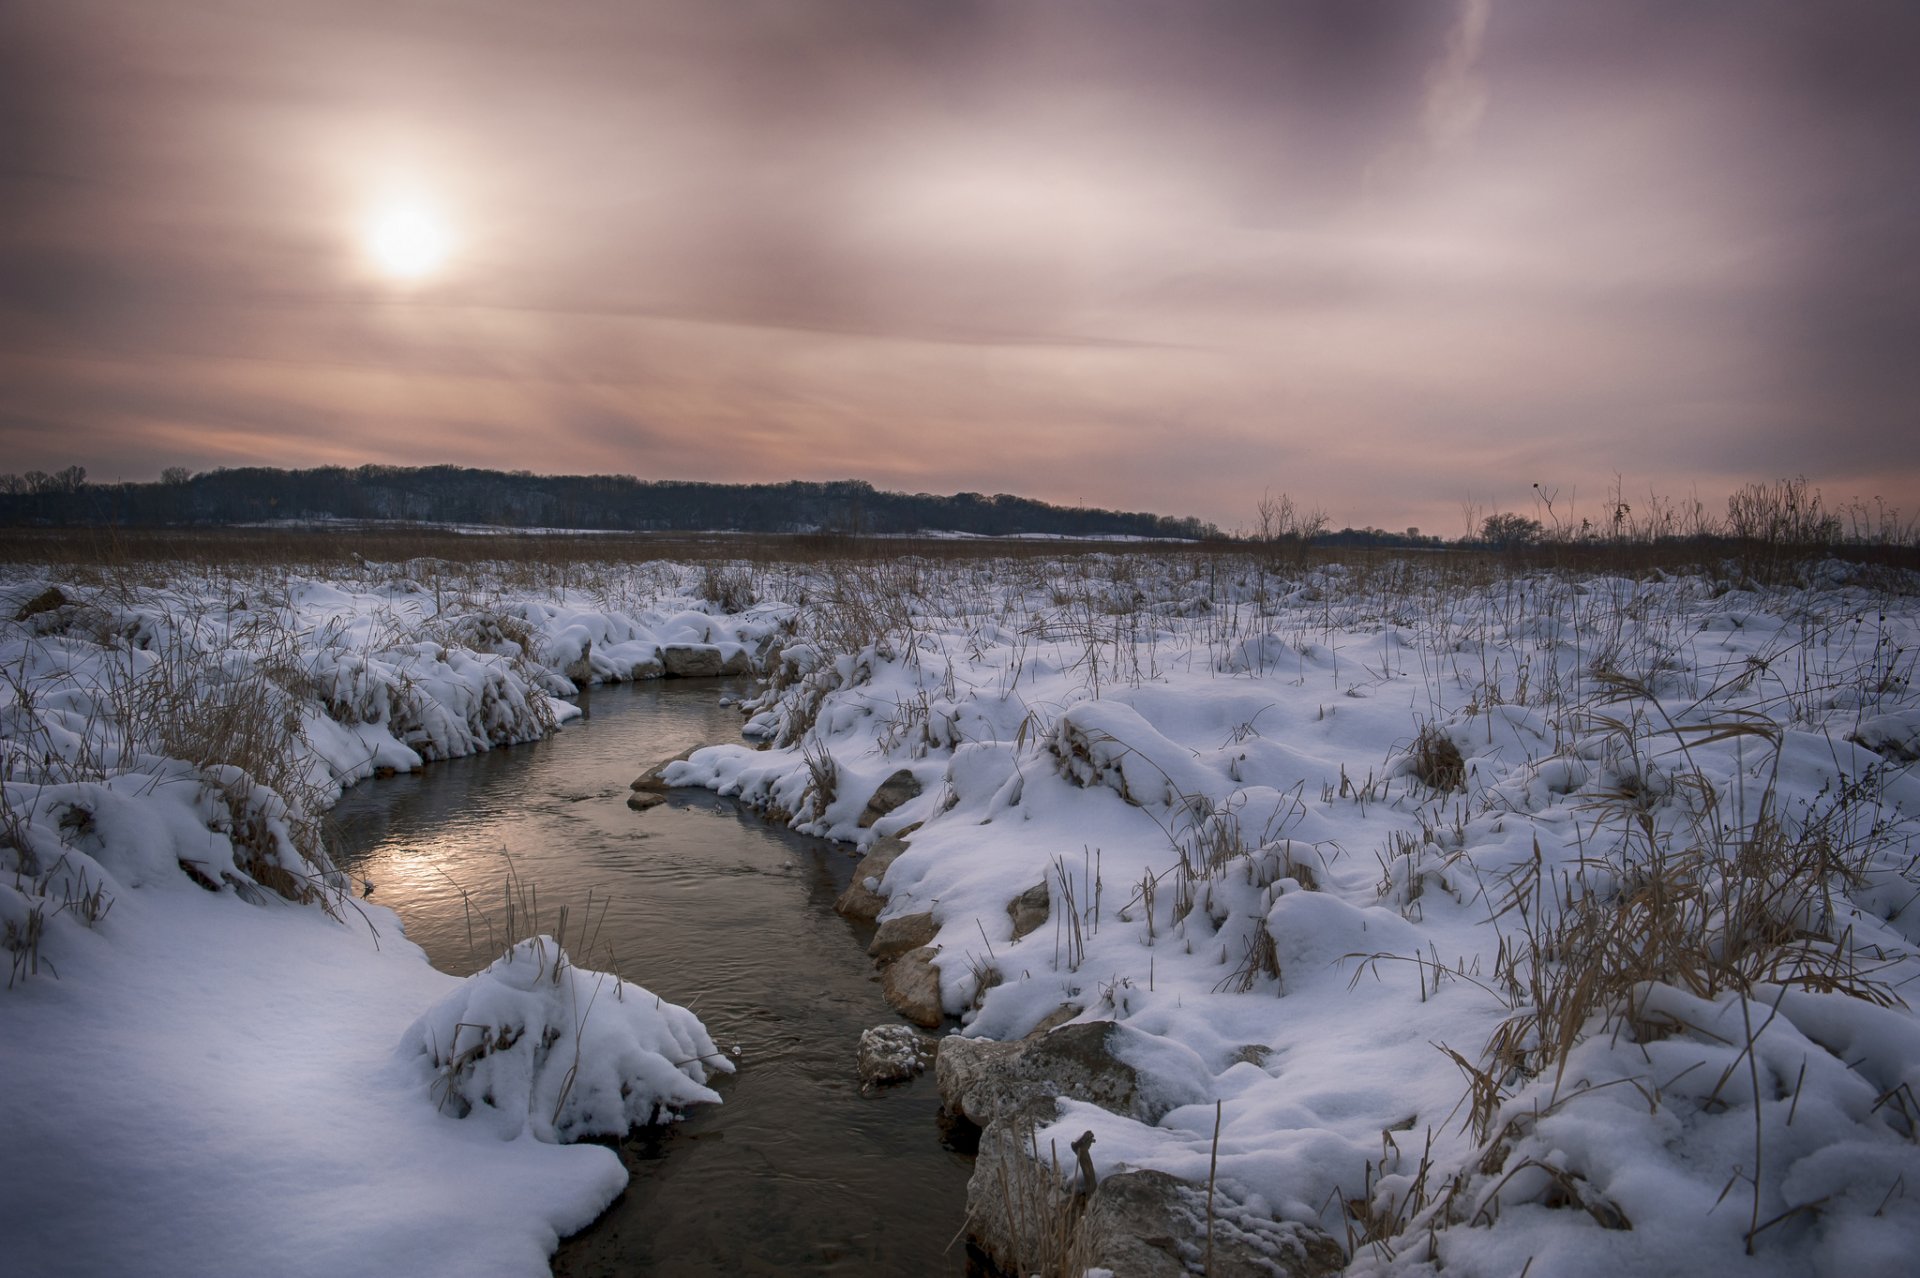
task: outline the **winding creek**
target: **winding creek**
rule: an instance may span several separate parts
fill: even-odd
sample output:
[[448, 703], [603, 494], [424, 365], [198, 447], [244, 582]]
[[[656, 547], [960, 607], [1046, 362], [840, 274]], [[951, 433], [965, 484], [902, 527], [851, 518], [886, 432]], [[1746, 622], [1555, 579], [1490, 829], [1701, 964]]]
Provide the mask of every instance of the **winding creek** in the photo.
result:
[[560, 905], [571, 907], [573, 936], [590, 895], [599, 925], [588, 966], [602, 966], [609, 946], [623, 975], [698, 1013], [724, 1051], [739, 1048], [738, 1073], [713, 1080], [725, 1103], [698, 1109], [681, 1124], [634, 1133], [620, 1149], [633, 1181], [598, 1223], [564, 1244], [553, 1262], [556, 1275], [965, 1274], [960, 1230], [970, 1159], [941, 1143], [931, 1077], [863, 1096], [853, 1069], [859, 1030], [895, 1020], [864, 950], [872, 929], [847, 922], [831, 909], [855, 865], [847, 850], [770, 826], [727, 800], [677, 791], [666, 805], [638, 814], [625, 806], [630, 781], [648, 766], [690, 745], [737, 739], [740, 717], [718, 697], [748, 691], [746, 681], [687, 680], [598, 688], [581, 698], [586, 716], [539, 744], [434, 764], [422, 773], [355, 787], [334, 810], [336, 859], [376, 884], [374, 900], [394, 908], [438, 968], [463, 975], [490, 959], [484, 916], [500, 926], [509, 867], [547, 928]]

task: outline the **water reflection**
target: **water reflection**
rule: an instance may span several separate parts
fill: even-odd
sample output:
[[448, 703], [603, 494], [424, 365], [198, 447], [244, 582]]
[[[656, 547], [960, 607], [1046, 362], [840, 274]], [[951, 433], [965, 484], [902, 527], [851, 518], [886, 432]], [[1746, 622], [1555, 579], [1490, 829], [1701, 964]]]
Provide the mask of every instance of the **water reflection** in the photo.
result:
[[489, 959], [487, 920], [498, 934], [508, 899], [551, 925], [561, 904], [570, 906], [575, 931], [591, 892], [597, 959], [613, 954], [623, 975], [697, 1011], [724, 1050], [740, 1049], [740, 1073], [716, 1083], [725, 1101], [669, 1129], [640, 1133], [622, 1148], [634, 1182], [601, 1223], [561, 1249], [557, 1274], [962, 1274], [961, 1248], [946, 1249], [962, 1222], [968, 1160], [939, 1144], [931, 1078], [872, 1096], [861, 1095], [851, 1059], [860, 1028], [893, 1020], [863, 950], [867, 935], [830, 909], [855, 864], [846, 851], [772, 827], [712, 796], [677, 794], [667, 805], [637, 814], [624, 805], [630, 780], [653, 763], [693, 744], [737, 739], [739, 715], [717, 704], [726, 682], [689, 680], [593, 692], [588, 716], [545, 743], [453, 761], [355, 789], [335, 811], [337, 857], [344, 867], [375, 882], [375, 899], [400, 911], [409, 934], [444, 971], [469, 972]]

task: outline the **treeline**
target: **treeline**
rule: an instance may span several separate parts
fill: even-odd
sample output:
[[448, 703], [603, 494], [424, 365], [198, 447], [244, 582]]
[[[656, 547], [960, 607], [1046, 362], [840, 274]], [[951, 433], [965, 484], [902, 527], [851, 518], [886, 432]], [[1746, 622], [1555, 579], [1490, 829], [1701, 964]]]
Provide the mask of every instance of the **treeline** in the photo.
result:
[[608, 531], [733, 531], [771, 533], [831, 532], [866, 535], [949, 531], [989, 536], [1034, 534], [1088, 537], [1213, 538], [1221, 534], [1202, 520], [1092, 508], [1065, 508], [1017, 496], [966, 492], [946, 496], [881, 491], [862, 480], [741, 484], [641, 480], [629, 475], [548, 476], [448, 466], [414, 468], [371, 466], [303, 469], [223, 468], [197, 474], [171, 467], [158, 482], [87, 483], [83, 468], [0, 476], [0, 524], [11, 526], [211, 526], [279, 521], [374, 520]]

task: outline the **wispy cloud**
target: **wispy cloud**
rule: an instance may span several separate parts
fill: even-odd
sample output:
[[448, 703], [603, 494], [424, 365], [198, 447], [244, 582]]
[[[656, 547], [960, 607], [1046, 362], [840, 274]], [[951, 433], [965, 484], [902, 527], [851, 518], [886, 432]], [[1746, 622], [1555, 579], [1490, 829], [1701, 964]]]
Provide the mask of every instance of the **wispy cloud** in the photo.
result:
[[1433, 151], [1444, 153], [1469, 144], [1487, 108], [1488, 87], [1478, 68], [1485, 33], [1492, 10], [1492, 0], [1459, 0], [1457, 21], [1446, 37], [1443, 56], [1429, 78], [1422, 120], [1427, 140]]

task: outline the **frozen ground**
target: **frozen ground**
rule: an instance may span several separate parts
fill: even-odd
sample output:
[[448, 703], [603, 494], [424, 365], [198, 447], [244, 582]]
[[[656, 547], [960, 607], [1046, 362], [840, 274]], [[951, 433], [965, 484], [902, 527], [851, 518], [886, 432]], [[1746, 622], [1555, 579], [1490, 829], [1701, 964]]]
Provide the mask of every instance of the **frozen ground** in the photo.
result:
[[[14, 980], [0, 998], [1, 1120], [0, 1213], [30, 1272], [538, 1272], [555, 1235], [587, 1221], [621, 1181], [611, 1154], [542, 1140], [624, 1120], [606, 1083], [562, 1104], [511, 1044], [472, 1063], [523, 1084], [525, 1104], [485, 1106], [477, 1069], [435, 1086], [469, 1016], [566, 1033], [577, 971], [538, 948], [468, 986], [431, 971], [394, 923], [330, 877], [310, 820], [351, 779], [549, 731], [568, 679], [644, 677], [661, 642], [735, 643], [767, 656], [772, 682], [744, 725], [771, 747], [714, 746], [668, 775], [742, 796], [808, 830], [861, 842], [906, 829], [911, 844], [879, 884], [891, 914], [933, 912], [943, 1001], [971, 1035], [1014, 1038], [1060, 1007], [1132, 1025], [1135, 1063], [1175, 1106], [1156, 1126], [1073, 1105], [1054, 1134], [1095, 1130], [1097, 1167], [1153, 1166], [1204, 1183], [1219, 1106], [1218, 1191], [1240, 1208], [1319, 1225], [1367, 1272], [1533, 1273], [1906, 1273], [1920, 1237], [1920, 1027], [1906, 1005], [1918, 966], [1916, 582], [1827, 564], [1763, 588], [1732, 566], [1693, 576], [1519, 576], [1436, 560], [1309, 568], [1170, 553], [793, 567], [496, 569], [380, 564], [283, 584], [204, 574], [147, 582], [17, 575], [0, 584], [0, 615], [12, 617], [55, 584], [66, 598], [0, 630], [7, 809], [0, 898]], [[606, 1020], [607, 1044], [668, 1108], [702, 1100], [698, 1023], [670, 1015]], [[867, 829], [857, 822], [876, 786], [906, 768], [921, 794]], [[1045, 883], [1050, 922], [1015, 942], [1007, 903]]]

